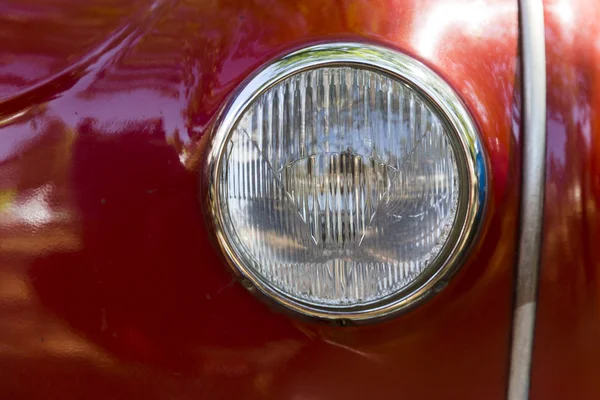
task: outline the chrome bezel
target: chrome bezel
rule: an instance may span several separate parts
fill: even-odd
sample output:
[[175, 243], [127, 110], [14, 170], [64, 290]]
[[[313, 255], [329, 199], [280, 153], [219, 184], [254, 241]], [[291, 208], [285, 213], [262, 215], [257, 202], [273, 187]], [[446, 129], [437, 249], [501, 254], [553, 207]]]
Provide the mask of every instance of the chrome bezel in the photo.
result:
[[[204, 172], [208, 178], [208, 211], [218, 244], [223, 254], [234, 271], [243, 278], [246, 287], [258, 291], [288, 309], [308, 316], [327, 320], [360, 321], [377, 319], [405, 310], [441, 289], [460, 265], [477, 235], [485, 208], [487, 188], [487, 159], [475, 125], [468, 111], [457, 94], [442, 78], [420, 62], [402, 53], [378, 46], [361, 43], [331, 43], [311, 46], [294, 52], [270, 63], [244, 82], [219, 117], [209, 151]], [[296, 73], [325, 66], [351, 66], [369, 69], [386, 74], [401, 81], [420, 94], [436, 112], [446, 126], [455, 156], [459, 175], [458, 209], [453, 228], [442, 249], [420, 277], [395, 294], [363, 306], [346, 307], [325, 305], [321, 306], [298, 300], [270, 284], [243, 261], [225, 232], [218, 190], [222, 154], [228, 139], [238, 120], [254, 100], [269, 88]]]

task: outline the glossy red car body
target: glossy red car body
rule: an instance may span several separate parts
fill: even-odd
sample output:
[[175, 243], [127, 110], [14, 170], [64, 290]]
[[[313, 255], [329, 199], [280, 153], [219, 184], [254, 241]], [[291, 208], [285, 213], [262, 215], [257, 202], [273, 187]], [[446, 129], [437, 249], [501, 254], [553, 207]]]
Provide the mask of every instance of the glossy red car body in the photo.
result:
[[[518, 36], [518, 6], [515, 0], [300, 1], [269, 0], [231, 1], [0, 0], [0, 399], [106, 399], [223, 398], [322, 399], [355, 398], [362, 392], [373, 398], [429, 398], [500, 399], [506, 397], [519, 203], [521, 95]], [[467, 261], [445, 290], [418, 308], [384, 323], [344, 328], [299, 319], [268, 307], [239, 285], [211, 243], [204, 219], [203, 198], [199, 198], [200, 170], [216, 116], [238, 85], [258, 68], [278, 56], [312, 44], [341, 40], [362, 41], [391, 47], [417, 58], [441, 75], [459, 93], [478, 125], [490, 162], [489, 202], [480, 238]], [[597, 30], [588, 14], [596, 8], [583, 1], [564, 3], [574, 11], [570, 24], [548, 12], [549, 151], [544, 254], [539, 325], [534, 357], [533, 392], [536, 398], [558, 398], [578, 382], [583, 395], [600, 394], [600, 384], [589, 379], [598, 368], [598, 260], [593, 257], [593, 244], [599, 232], [595, 206], [600, 194], [597, 138], [599, 95], [594, 89], [600, 46], [574, 27], [586, 24]], [[579, 339], [582, 362], [554, 345], [568, 346]], [[571, 361], [570, 374], [561, 374], [559, 364]], [[569, 317], [579, 324], [565, 324]]]
[[532, 399], [572, 398], [583, 399], [596, 399], [600, 397], [600, 382], [597, 378], [600, 370], [600, 263], [598, 248], [600, 240], [600, 28], [590, 17], [600, 15], [600, 3], [582, 0], [565, 2], [556, 0], [545, 3], [548, 106], [547, 111], [547, 132], [546, 195], [538, 312], [532, 369]]

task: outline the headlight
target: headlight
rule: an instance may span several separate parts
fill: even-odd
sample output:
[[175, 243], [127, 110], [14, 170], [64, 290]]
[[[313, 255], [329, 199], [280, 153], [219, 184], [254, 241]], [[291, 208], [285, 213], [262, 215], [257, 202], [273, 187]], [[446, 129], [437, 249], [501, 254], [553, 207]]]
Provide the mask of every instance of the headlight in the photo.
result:
[[483, 210], [486, 180], [485, 162], [476, 129], [461, 101], [445, 82], [417, 61], [394, 51], [369, 45], [344, 43], [315, 46], [295, 52], [267, 66], [244, 85], [221, 117], [208, 160], [210, 211], [218, 241], [229, 262], [257, 289], [290, 309], [318, 318], [358, 320], [379, 317], [404, 308], [440, 288], [460, 263], [475, 233]]

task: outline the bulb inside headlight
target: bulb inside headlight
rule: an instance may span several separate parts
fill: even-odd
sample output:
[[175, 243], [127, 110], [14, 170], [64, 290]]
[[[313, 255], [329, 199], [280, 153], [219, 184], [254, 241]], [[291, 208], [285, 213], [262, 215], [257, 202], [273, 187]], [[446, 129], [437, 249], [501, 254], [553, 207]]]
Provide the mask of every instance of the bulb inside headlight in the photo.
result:
[[[353, 63], [341, 57], [336, 62], [319, 64], [293, 70], [293, 63], [282, 64], [287, 73], [262, 73], [278, 79], [260, 82], [260, 75], [247, 85], [243, 105], [234, 109], [221, 125], [211, 164], [213, 179], [211, 193], [219, 241], [232, 263], [264, 292], [297, 310], [324, 316], [361, 316], [405, 300], [406, 295], [438, 278], [464, 232], [464, 222], [469, 211], [471, 190], [474, 184], [469, 168], [476, 168], [462, 152], [461, 141], [448, 118], [431, 98], [394, 71], [360, 62]], [[338, 47], [347, 56], [348, 48]], [[361, 51], [369, 46], [356, 45]]]

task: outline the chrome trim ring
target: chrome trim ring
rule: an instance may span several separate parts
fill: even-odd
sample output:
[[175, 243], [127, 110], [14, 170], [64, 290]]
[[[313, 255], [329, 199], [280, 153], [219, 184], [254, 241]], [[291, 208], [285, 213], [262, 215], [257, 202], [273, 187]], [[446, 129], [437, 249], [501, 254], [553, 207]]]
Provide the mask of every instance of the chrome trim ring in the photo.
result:
[[[329, 320], [340, 320], [344, 322], [372, 320], [388, 316], [413, 306], [444, 287], [452, 273], [459, 267], [477, 235], [486, 204], [487, 184], [487, 159], [474, 122], [459, 97], [446, 82], [423, 64], [399, 52], [377, 46], [359, 43], [332, 43], [308, 47], [285, 56], [269, 64], [244, 83], [219, 117], [204, 171], [209, 180], [208, 197], [210, 220], [221, 250], [233, 270], [240, 275], [246, 287], [254, 289], [290, 310], [315, 318]], [[288, 77], [300, 72], [327, 66], [351, 66], [374, 70], [399, 80], [421, 94], [445, 125], [456, 159], [460, 181], [458, 200], [458, 209], [454, 225], [444, 246], [423, 275], [393, 296], [364, 306], [342, 307], [316, 306], [291, 297], [268, 283], [244, 263], [227, 236], [223, 222], [223, 211], [218, 194], [221, 160], [228, 138], [240, 117], [256, 98], [269, 88]]]

